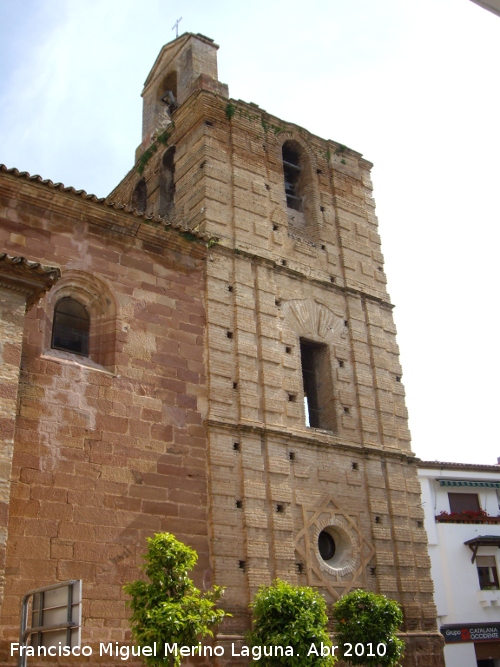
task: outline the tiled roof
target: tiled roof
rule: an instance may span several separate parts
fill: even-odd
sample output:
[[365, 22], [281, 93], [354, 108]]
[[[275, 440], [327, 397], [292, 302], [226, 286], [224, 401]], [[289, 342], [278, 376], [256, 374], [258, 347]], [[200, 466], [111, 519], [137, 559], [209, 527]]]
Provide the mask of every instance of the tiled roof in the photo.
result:
[[459, 463], [438, 461], [418, 461], [416, 465], [420, 468], [439, 468], [448, 469], [467, 470], [484, 471], [488, 472], [493, 471], [500, 473], [500, 467], [499, 465]]
[[61, 275], [60, 269], [52, 266], [46, 266], [34, 261], [30, 261], [23, 257], [18, 257], [10, 256], [5, 253], [0, 253], [0, 287], [22, 295], [26, 300], [26, 306], [29, 311], [32, 305], [58, 281]]
[[43, 179], [38, 175], [31, 175], [26, 171], [21, 172], [16, 168], [7, 168], [4, 164], [0, 164], [0, 173], [6, 173], [28, 181], [38, 183], [48, 188], [69, 194], [85, 200], [90, 201], [117, 211], [122, 211], [126, 213], [131, 214], [144, 220], [163, 224], [187, 233], [200, 239], [207, 241], [211, 238], [209, 234], [201, 233], [172, 220], [156, 215], [148, 215], [128, 205], [121, 204], [111, 201], [106, 198], [99, 198], [95, 195], [89, 194], [84, 190], [77, 190], [72, 187], [68, 187], [61, 183], [55, 183], [49, 179]]
[[5, 253], [0, 253], [0, 263], [14, 268], [23, 270], [31, 274], [34, 274], [54, 280], [60, 277], [61, 273], [59, 268], [42, 265], [41, 263], [30, 261], [22, 257], [16, 257], [8, 255]]

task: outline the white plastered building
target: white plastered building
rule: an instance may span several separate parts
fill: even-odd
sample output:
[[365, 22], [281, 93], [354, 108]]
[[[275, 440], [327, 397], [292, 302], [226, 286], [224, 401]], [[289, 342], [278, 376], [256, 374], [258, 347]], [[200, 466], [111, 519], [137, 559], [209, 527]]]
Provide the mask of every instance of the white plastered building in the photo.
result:
[[447, 667], [500, 667], [500, 519], [499, 514], [500, 466], [494, 466], [421, 461], [419, 465], [419, 475], [431, 563], [431, 571], [435, 589], [435, 600], [438, 612], [438, 626], [445, 639], [445, 659]]

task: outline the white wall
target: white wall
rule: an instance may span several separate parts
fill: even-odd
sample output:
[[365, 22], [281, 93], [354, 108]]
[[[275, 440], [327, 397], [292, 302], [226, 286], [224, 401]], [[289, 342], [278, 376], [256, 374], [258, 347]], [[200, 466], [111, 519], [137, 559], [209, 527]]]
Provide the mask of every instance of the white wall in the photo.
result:
[[[439, 479], [478, 481], [500, 481], [500, 471], [484, 472], [461, 468], [454, 470], [436, 467], [436, 469], [418, 469], [422, 492], [422, 504], [425, 514], [425, 526], [428, 537], [432, 576], [435, 590], [434, 597], [438, 612], [438, 625], [457, 624], [481, 624], [500, 621], [500, 591], [481, 591], [478, 576], [476, 563], [471, 563], [472, 551], [464, 542], [479, 536], [492, 535], [500, 536], [500, 524], [472, 523], [468, 524], [436, 522], [435, 518], [442, 511], [450, 512], [448, 492], [478, 493], [481, 507], [491, 516], [499, 516], [499, 508], [497, 490], [488, 488], [439, 486]], [[445, 644], [445, 659], [447, 667], [477, 667], [474, 643]], [[494, 547], [479, 547], [478, 555], [496, 557], [497, 569], [500, 576], [500, 548]], [[494, 605], [484, 603], [492, 599]]]
[[477, 667], [477, 663], [475, 655], [474, 643], [465, 643], [463, 644], [446, 644], [444, 649], [445, 661], [447, 667]]

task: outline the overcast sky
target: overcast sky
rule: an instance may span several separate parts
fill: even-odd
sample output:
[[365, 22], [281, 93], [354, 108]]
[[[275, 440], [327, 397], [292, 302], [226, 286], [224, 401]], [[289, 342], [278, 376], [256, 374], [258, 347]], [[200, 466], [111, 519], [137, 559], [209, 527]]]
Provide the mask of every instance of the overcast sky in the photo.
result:
[[105, 197], [133, 165], [134, 152], [141, 139], [141, 87], [162, 45], [174, 38], [173, 24], [181, 15], [180, 32], [201, 32], [219, 43], [219, 80], [228, 84], [231, 97], [254, 102], [270, 113], [353, 148], [374, 163], [373, 180], [390, 293], [393, 300], [415, 453], [423, 459], [495, 464], [499, 456], [499, 377], [500, 123], [500, 19], [467, 0], [253, 0], [249, 3], [229, 0], [0, 0], [0, 162]]

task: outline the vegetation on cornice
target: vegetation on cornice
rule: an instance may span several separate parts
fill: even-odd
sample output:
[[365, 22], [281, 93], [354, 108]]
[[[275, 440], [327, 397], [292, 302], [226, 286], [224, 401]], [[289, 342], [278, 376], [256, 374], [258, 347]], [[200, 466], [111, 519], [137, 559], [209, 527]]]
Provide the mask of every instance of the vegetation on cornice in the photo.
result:
[[281, 132], [284, 131], [285, 128], [269, 123], [265, 120], [264, 116], [262, 116], [261, 121], [261, 123], [265, 133], [267, 134], [268, 131], [272, 130], [275, 135], [276, 135]]
[[[180, 234], [186, 241], [191, 242], [201, 241], [200, 237], [189, 231], [182, 231]], [[216, 237], [210, 237], [205, 244], [207, 248], [211, 248], [219, 243], [220, 239]], [[198, 231], [198, 226], [192, 230], [194, 231]]]
[[249, 111], [240, 107], [237, 108], [230, 100], [226, 106], [225, 114], [228, 120], [231, 120], [236, 113], [241, 117], [254, 122], [260, 121], [266, 135], [271, 129], [276, 134], [285, 130], [284, 128], [267, 121], [264, 115], [253, 114]]
[[142, 176], [143, 173], [147, 164], [151, 158], [157, 151], [160, 145], [166, 146], [168, 143], [174, 129], [173, 122], [166, 130], [157, 133], [151, 145], [141, 156], [137, 162], [136, 167], [136, 171]]

